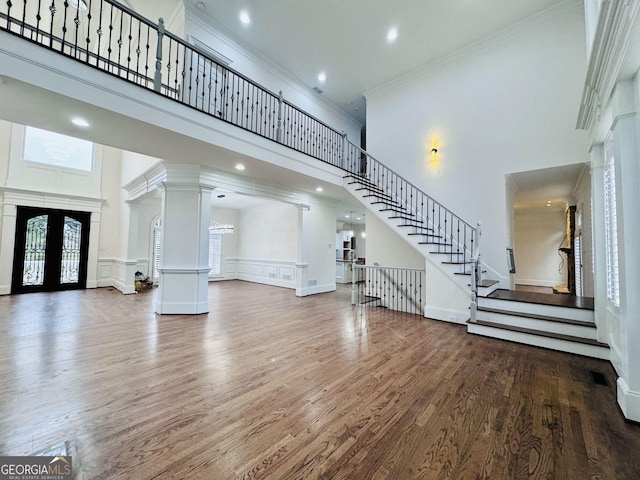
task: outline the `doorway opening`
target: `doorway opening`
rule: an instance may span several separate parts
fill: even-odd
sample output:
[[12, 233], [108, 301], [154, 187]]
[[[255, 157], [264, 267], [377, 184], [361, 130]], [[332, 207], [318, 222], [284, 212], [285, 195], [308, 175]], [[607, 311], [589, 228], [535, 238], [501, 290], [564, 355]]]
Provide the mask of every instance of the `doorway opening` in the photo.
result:
[[90, 212], [83, 212], [27, 207], [17, 206], [15, 243], [11, 293], [22, 293], [82, 289], [86, 286], [90, 217]]

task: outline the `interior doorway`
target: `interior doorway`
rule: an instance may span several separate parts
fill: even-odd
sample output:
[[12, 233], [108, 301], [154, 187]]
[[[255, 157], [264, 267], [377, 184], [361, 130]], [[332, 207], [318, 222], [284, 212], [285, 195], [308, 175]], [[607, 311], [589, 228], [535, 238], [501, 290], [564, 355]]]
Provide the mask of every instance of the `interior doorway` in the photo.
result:
[[11, 293], [22, 293], [78, 289], [86, 288], [90, 216], [90, 212], [83, 212], [27, 207], [17, 206], [15, 243]]

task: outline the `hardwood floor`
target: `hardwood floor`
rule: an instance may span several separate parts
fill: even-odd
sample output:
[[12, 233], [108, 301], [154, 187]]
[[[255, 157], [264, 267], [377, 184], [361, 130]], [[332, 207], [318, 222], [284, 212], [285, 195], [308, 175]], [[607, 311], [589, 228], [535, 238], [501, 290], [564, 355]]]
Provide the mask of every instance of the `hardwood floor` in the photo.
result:
[[[210, 314], [195, 316], [156, 316], [153, 312], [155, 290], [128, 296], [106, 289], [0, 297], [0, 455], [24, 455], [68, 441], [78, 479], [446, 479], [640, 479], [640, 425], [625, 423], [615, 403], [615, 374], [607, 362], [469, 335], [463, 327], [379, 309], [352, 309], [348, 287], [333, 293], [298, 298], [289, 290], [242, 282], [224, 282], [209, 284]], [[605, 373], [610, 386], [595, 385], [590, 379], [589, 369]]]

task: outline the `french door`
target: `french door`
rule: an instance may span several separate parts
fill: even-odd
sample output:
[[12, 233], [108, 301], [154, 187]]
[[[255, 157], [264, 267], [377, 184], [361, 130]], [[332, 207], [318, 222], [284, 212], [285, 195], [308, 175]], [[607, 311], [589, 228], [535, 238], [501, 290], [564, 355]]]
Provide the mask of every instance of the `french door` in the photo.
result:
[[86, 284], [90, 215], [88, 212], [81, 212], [28, 207], [17, 207], [16, 228], [12, 284], [12, 293], [24, 293], [40, 291], [53, 291], [85, 288]]

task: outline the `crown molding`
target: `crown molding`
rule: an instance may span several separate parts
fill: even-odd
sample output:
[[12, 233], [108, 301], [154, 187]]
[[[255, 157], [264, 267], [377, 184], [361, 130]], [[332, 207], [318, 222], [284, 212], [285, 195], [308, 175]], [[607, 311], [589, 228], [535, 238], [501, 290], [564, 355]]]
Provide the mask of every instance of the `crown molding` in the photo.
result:
[[639, 0], [603, 0], [601, 6], [588, 65], [586, 79], [576, 126], [577, 129], [590, 131], [608, 102], [614, 88], [623, 64], [629, 45], [632, 29], [637, 16], [640, 4]]
[[482, 51], [505, 43], [514, 36], [526, 30], [531, 29], [549, 22], [561, 15], [570, 13], [582, 8], [582, 4], [574, 0], [566, 0], [502, 29], [491, 35], [425, 64], [411, 71], [364, 93], [367, 99], [388, 94], [408, 85], [427, 77], [436, 71], [451, 64], [477, 54]]

